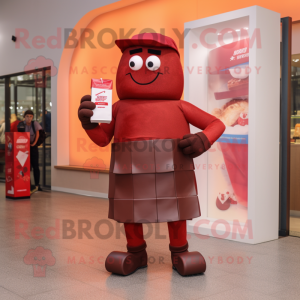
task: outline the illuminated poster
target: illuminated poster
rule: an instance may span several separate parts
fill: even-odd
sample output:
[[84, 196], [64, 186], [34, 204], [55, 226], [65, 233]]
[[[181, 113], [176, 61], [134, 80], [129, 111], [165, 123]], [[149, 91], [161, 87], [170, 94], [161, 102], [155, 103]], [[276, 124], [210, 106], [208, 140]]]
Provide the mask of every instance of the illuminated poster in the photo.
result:
[[222, 120], [226, 126], [226, 130], [209, 151], [208, 156], [208, 216], [212, 218], [231, 220], [237, 219], [241, 222], [247, 221], [248, 193], [248, 137], [249, 117], [248, 112], [249, 100], [248, 96], [250, 71], [249, 66], [249, 39], [241, 39], [239, 41], [211, 50], [208, 57], [208, 66], [211, 70], [208, 75], [208, 112]]

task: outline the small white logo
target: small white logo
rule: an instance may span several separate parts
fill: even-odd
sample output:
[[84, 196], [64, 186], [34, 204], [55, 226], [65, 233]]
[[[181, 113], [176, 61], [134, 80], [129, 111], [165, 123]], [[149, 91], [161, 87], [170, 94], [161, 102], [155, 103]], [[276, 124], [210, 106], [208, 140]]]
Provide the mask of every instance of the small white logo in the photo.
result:
[[233, 52], [233, 56], [230, 59], [230, 61], [235, 60], [236, 57], [237, 60], [247, 57], [249, 57], [249, 53], [245, 53], [247, 52], [248, 47], [247, 47], [240, 49], [236, 50]]
[[20, 143], [18, 144], [23, 143], [27, 143], [28, 139], [24, 137], [20, 137], [17, 139], [17, 143]]
[[239, 54], [246, 53], [247, 49], [247, 47], [240, 49], [234, 51], [233, 55], [238, 55]]
[[14, 194], [14, 187], [12, 185], [11, 190], [8, 190], [7, 193], [10, 194]]

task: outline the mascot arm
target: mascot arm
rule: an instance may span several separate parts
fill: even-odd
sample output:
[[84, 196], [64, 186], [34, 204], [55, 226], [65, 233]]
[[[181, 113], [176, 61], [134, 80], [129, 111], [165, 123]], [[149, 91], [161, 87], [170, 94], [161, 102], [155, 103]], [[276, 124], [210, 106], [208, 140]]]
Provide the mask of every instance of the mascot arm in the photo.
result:
[[195, 134], [188, 134], [182, 137], [184, 138], [179, 142], [179, 147], [182, 148], [183, 153], [190, 156], [191, 158], [195, 158], [208, 150], [211, 146], [222, 134], [226, 128], [222, 121], [186, 101], [181, 101], [181, 107], [187, 122], [200, 129], [202, 129], [202, 131]]

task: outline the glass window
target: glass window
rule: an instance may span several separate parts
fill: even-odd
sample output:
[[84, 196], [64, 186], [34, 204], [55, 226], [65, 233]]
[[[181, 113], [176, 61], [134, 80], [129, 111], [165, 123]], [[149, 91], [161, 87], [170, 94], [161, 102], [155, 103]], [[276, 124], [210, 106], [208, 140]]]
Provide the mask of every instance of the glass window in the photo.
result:
[[297, 55], [292, 55], [292, 59], [291, 82], [291, 135], [290, 172], [290, 235], [296, 236], [300, 236], [300, 189], [299, 185], [300, 171], [300, 54], [295, 54]]
[[[9, 105], [10, 127], [7, 131], [17, 131], [17, 126], [19, 122], [24, 120], [24, 112], [29, 109], [33, 111], [35, 120], [42, 126], [46, 133], [46, 138], [45, 143], [38, 147], [39, 153], [40, 179], [40, 186], [51, 186], [51, 109], [52, 105], [51, 100], [51, 72], [50, 68], [44, 71], [40, 70], [36, 70], [28, 71], [24, 74], [14, 75], [9, 78], [9, 94], [7, 97], [10, 101]], [[5, 122], [5, 78], [0, 79], [0, 179], [5, 179]], [[34, 183], [33, 176], [31, 177], [31, 182]], [[43, 73], [45, 73], [45, 80], [43, 80]], [[44, 112], [42, 107], [46, 108]]]
[[0, 178], [4, 179], [5, 177], [5, 81], [4, 79], [0, 79]]
[[[300, 54], [296, 54], [298, 55], [292, 55], [292, 64], [291, 77], [292, 75], [291, 82], [291, 138], [294, 139], [299, 139], [300, 137]], [[294, 141], [292, 140], [292, 142], [296, 142]]]

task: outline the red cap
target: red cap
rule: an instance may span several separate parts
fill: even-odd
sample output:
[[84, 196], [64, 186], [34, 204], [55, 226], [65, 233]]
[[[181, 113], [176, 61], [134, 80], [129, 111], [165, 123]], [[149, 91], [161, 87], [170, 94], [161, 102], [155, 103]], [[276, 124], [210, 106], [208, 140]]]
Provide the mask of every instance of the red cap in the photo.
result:
[[142, 34], [135, 35], [130, 39], [120, 39], [115, 41], [115, 44], [121, 49], [122, 53], [128, 48], [130, 47], [137, 46], [149, 46], [165, 48], [171, 48], [175, 50], [178, 54], [180, 56], [178, 49], [173, 39], [171, 38], [158, 33], [140, 33]]

